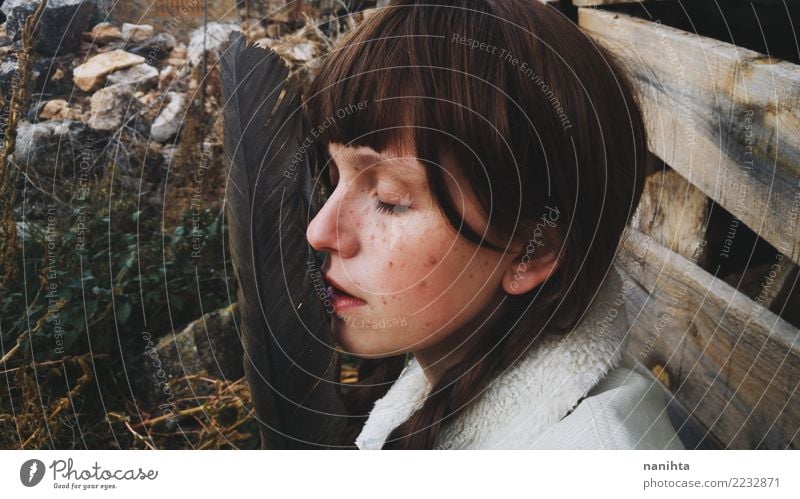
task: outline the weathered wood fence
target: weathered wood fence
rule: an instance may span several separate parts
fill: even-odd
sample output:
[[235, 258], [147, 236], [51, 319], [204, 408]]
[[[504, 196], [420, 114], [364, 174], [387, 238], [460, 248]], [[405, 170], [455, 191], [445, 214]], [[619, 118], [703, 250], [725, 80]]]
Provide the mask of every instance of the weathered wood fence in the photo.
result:
[[[688, 448], [800, 448], [800, 340], [797, 284], [800, 253], [800, 70], [796, 40], [773, 33], [779, 26], [762, 24], [759, 16], [793, 22], [797, 13], [777, 2], [757, 1], [743, 7], [755, 14], [749, 25], [741, 16], [733, 20], [726, 41], [703, 34], [704, 18], [684, 16], [677, 1], [572, 0], [570, 7], [581, 27], [620, 58], [632, 73], [641, 95], [652, 157], [645, 191], [617, 263], [631, 284], [626, 307], [631, 323], [629, 350], [664, 386], [672, 419]], [[760, 52], [729, 41], [746, 40]], [[719, 0], [720, 8], [744, 3]], [[769, 55], [781, 52], [783, 59]]]

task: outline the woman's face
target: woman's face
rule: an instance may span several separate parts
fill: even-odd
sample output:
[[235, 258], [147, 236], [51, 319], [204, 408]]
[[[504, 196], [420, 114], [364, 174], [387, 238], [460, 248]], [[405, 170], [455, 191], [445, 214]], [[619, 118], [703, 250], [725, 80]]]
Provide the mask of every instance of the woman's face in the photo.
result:
[[[455, 339], [453, 332], [466, 329], [466, 335], [475, 329], [469, 327], [503, 292], [503, 272], [512, 266], [513, 254], [505, 254], [472, 244], [458, 234], [436, 207], [428, 188], [424, 166], [413, 157], [392, 153], [379, 154], [367, 147], [348, 147], [333, 142], [327, 147], [333, 162], [329, 164], [333, 193], [307, 228], [307, 239], [315, 249], [330, 253], [322, 270], [327, 283], [339, 288], [330, 299], [334, 308], [333, 335], [343, 350], [359, 357], [384, 357], [407, 352], [448, 351]], [[466, 222], [481, 234], [487, 224], [472, 196], [461, 190], [463, 183], [445, 173]]]

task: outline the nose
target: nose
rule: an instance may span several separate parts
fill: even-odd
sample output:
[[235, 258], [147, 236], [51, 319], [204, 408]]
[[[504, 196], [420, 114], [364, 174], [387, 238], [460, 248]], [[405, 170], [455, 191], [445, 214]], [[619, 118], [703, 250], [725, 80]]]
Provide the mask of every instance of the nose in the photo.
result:
[[357, 236], [352, 229], [352, 214], [355, 210], [347, 211], [347, 201], [345, 187], [341, 182], [307, 227], [306, 236], [309, 243], [315, 250], [338, 254], [343, 258], [348, 258], [357, 254], [359, 247]]

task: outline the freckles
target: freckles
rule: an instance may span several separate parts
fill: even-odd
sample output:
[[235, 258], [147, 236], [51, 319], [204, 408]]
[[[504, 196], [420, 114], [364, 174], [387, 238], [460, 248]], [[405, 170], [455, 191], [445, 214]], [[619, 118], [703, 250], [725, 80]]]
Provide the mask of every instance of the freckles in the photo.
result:
[[438, 261], [438, 259], [433, 255], [429, 255], [428, 260], [429, 265], [432, 266], [436, 265], [436, 264]]

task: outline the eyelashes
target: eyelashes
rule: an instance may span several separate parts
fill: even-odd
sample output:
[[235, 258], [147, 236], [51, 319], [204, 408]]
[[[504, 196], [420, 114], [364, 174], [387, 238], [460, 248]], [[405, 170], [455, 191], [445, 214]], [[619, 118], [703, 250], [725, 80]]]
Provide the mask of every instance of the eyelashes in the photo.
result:
[[409, 206], [403, 205], [398, 205], [386, 203], [376, 198], [376, 208], [379, 212], [394, 216], [397, 216], [402, 214], [409, 210]]

